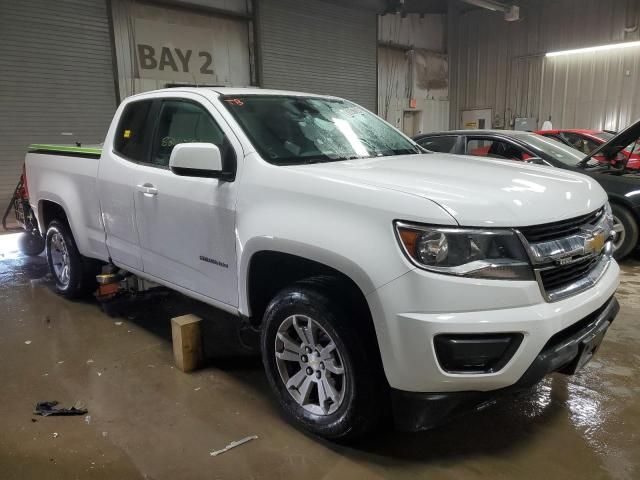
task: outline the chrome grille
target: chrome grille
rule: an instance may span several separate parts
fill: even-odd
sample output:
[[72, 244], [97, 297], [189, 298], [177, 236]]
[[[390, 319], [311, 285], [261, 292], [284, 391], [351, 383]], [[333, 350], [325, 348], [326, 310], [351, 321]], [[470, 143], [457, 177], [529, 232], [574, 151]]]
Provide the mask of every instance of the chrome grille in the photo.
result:
[[580, 232], [581, 228], [586, 225], [592, 225], [596, 224], [604, 212], [603, 207], [598, 210], [582, 216], [566, 220], [539, 225], [524, 227], [520, 228], [520, 232], [524, 235], [528, 242], [533, 243], [558, 239], [570, 236]]
[[610, 263], [612, 252], [612, 218], [610, 212], [603, 207], [591, 213], [560, 222], [521, 228], [519, 232], [531, 259], [536, 277], [544, 297], [549, 301], [556, 301], [574, 295], [595, 285]]
[[580, 259], [570, 264], [562, 266], [555, 266], [545, 270], [540, 270], [540, 276], [543, 286], [546, 291], [552, 291], [561, 288], [569, 283], [573, 282], [577, 279], [584, 277], [587, 274], [596, 266], [600, 259], [599, 255], [589, 257]]

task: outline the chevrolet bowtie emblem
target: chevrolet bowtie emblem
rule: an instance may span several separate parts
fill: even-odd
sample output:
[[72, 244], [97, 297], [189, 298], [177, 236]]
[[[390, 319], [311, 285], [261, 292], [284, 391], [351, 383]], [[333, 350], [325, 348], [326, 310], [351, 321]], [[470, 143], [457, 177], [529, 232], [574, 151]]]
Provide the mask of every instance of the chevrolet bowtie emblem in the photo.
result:
[[590, 237], [585, 239], [584, 244], [584, 250], [585, 254], [596, 253], [601, 251], [605, 244], [606, 240], [604, 232], [600, 232]]

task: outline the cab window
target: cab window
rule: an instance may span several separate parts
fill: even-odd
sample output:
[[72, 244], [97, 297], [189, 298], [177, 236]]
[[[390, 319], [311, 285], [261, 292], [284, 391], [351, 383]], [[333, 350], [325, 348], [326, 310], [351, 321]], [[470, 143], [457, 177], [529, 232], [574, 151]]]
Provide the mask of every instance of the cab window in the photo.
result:
[[193, 102], [170, 99], [162, 102], [158, 119], [158, 124], [153, 147], [151, 160], [154, 165], [164, 167], [168, 166], [172, 150], [177, 144], [199, 142], [212, 143], [219, 147], [223, 159], [232, 149], [223, 132], [205, 108]]
[[146, 150], [148, 135], [146, 135], [149, 114], [151, 110], [152, 100], [145, 100], [130, 103], [126, 106], [123, 112], [115, 134], [114, 143], [114, 149], [116, 153], [125, 158], [133, 161], [142, 162], [146, 160]]

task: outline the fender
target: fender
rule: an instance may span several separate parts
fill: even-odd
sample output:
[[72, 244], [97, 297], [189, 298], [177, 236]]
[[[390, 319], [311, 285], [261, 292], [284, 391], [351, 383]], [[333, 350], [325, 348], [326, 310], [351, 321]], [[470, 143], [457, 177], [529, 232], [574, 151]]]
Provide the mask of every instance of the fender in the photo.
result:
[[372, 280], [360, 266], [351, 260], [333, 251], [301, 242], [269, 236], [260, 236], [249, 239], [245, 245], [240, 259], [238, 268], [240, 280], [238, 284], [239, 288], [239, 298], [240, 302], [239, 309], [240, 313], [247, 316], [251, 315], [248, 299], [249, 268], [253, 257], [256, 253], [263, 251], [271, 251], [293, 255], [317, 262], [337, 270], [351, 279], [360, 289], [365, 296], [376, 289]]

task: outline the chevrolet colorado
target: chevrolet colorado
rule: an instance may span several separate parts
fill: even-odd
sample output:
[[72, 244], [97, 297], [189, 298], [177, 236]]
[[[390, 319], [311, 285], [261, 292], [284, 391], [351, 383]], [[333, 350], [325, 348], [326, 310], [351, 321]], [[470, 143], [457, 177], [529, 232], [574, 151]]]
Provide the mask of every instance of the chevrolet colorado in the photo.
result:
[[332, 439], [349, 440], [372, 430], [383, 419], [393, 417], [399, 429], [425, 429], [446, 418], [491, 403], [497, 395], [525, 389], [552, 372], [574, 373], [591, 359], [619, 308], [614, 296], [620, 271], [612, 255], [612, 216], [605, 192], [591, 177], [552, 168], [498, 161], [429, 153], [372, 113], [344, 99], [291, 92], [226, 88], [181, 88], [145, 93], [128, 98], [119, 106], [102, 147], [85, 148], [33, 145], [26, 158], [26, 190], [39, 229], [46, 240], [47, 259], [59, 293], [70, 298], [93, 290], [100, 265], [110, 265], [233, 313], [260, 331], [262, 357], [269, 383], [285, 414], [313, 433]]

